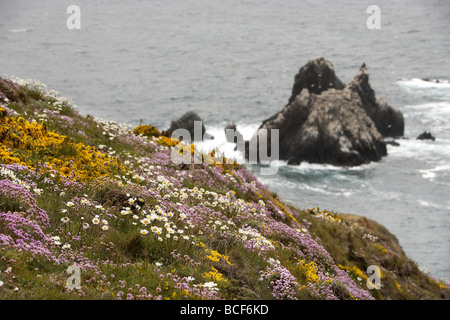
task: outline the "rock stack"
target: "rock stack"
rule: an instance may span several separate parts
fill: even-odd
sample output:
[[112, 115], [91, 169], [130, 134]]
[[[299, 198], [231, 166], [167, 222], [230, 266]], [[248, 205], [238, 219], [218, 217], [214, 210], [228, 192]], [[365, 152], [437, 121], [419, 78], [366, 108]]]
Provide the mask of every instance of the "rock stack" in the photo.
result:
[[[404, 121], [401, 112], [389, 106], [385, 100], [376, 98], [375, 93], [369, 83], [369, 75], [364, 63], [360, 68], [354, 79], [346, 85], [337, 78], [332, 63], [321, 56], [304, 65], [295, 77], [295, 81], [292, 92], [287, 105], [279, 112], [263, 122], [259, 129], [275, 129], [279, 129], [279, 155], [281, 160], [287, 160], [289, 164], [298, 164], [304, 161], [315, 163], [325, 163], [343, 166], [353, 166], [379, 160], [388, 154], [384, 138], [390, 136], [395, 137], [402, 136], [404, 131]], [[257, 143], [258, 131], [249, 143]], [[268, 150], [272, 149], [269, 140]]]

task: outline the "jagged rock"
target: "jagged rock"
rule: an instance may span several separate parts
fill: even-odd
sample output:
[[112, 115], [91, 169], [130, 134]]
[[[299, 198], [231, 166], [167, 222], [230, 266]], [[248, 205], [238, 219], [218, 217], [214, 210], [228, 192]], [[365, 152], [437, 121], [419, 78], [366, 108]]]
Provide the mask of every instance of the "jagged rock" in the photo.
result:
[[350, 87], [354, 91], [358, 93], [361, 100], [361, 105], [375, 124], [379, 132], [385, 137], [399, 137], [404, 135], [404, 119], [402, 114], [399, 110], [395, 109], [388, 105], [385, 99], [376, 98], [375, 93], [369, 82], [369, 73], [365, 67], [362, 66], [354, 78], [346, 87]]
[[[208, 138], [213, 138], [207, 134], [205, 135], [206, 130], [204, 126], [203, 121], [195, 112], [189, 111], [184, 114], [183, 116], [176, 120], [171, 122], [170, 128], [167, 130], [170, 137], [176, 129], [186, 129], [190, 133], [192, 141], [199, 141], [203, 139], [203, 137]], [[194, 121], [202, 121], [201, 128], [201, 137], [194, 134]]]
[[415, 139], [420, 140], [431, 140], [435, 141], [435, 137], [430, 133], [432, 132], [428, 132], [426, 131], [422, 133]]
[[[288, 164], [297, 164], [303, 161], [314, 163], [327, 163], [336, 165], [351, 166], [358, 165], [372, 161], [377, 161], [387, 154], [386, 147], [382, 136], [378, 131], [372, 121], [361, 107], [358, 94], [349, 88], [342, 90], [329, 89], [317, 95], [304, 88], [292, 103], [285, 106], [282, 111], [264, 122], [260, 129], [279, 129], [279, 155], [281, 160], [288, 160]], [[270, 151], [272, 141], [269, 136], [268, 143], [268, 148]], [[256, 139], [255, 135], [252, 139]]]
[[351, 82], [346, 85], [336, 76], [333, 65], [330, 61], [322, 57], [308, 61], [299, 71], [295, 78], [291, 96], [289, 99], [288, 104], [292, 103], [297, 95], [305, 88], [311, 93], [319, 94], [331, 88], [341, 90], [348, 86], [352, 86], [355, 91], [359, 94], [362, 102], [362, 106], [369, 116], [374, 122], [378, 130], [383, 136], [396, 137], [403, 136], [404, 132], [404, 120], [401, 112], [389, 106], [384, 99], [376, 99], [374, 91], [369, 83], [369, 75], [365, 63], [362, 64], [360, 70]]
[[335, 74], [334, 68], [331, 62], [322, 57], [318, 57], [317, 59], [311, 60], [301, 68], [295, 77], [291, 96], [289, 99], [288, 103], [292, 103], [297, 95], [301, 93], [302, 90], [306, 88], [309, 92], [318, 94], [331, 88], [338, 89], [344, 89], [345, 85]]
[[[369, 76], [365, 64], [361, 65], [360, 69], [352, 81], [343, 87], [342, 82], [336, 77], [332, 63], [324, 58], [320, 57], [308, 62], [297, 75], [293, 90], [294, 99], [289, 102], [281, 111], [264, 121], [249, 143], [257, 143], [259, 130], [264, 129], [279, 129], [279, 156], [281, 160], [286, 160], [291, 164], [297, 164], [303, 161], [315, 163], [327, 163], [337, 165], [352, 166], [379, 160], [387, 154], [384, 136], [403, 136], [404, 122], [402, 114], [388, 105], [385, 100], [376, 98], [375, 93], [369, 83]], [[268, 143], [268, 150], [271, 150], [270, 130], [269, 130]], [[329, 86], [325, 86], [325, 78]], [[248, 149], [245, 156], [249, 157]]]

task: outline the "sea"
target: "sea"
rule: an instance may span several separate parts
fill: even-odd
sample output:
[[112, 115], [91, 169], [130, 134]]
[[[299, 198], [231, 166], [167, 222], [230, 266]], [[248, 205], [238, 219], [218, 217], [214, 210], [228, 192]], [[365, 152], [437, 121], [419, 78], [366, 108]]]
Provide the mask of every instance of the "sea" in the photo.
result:
[[[450, 1], [428, 0], [371, 1], [359, 0], [340, 1], [286, 0], [129, 0], [125, 1], [49, 0], [0, 0], [0, 75], [38, 80], [70, 99], [81, 113], [130, 125], [151, 124], [163, 130], [187, 111], [195, 111], [203, 120], [207, 130], [216, 139], [198, 144], [203, 148], [216, 148], [228, 156], [241, 157], [225, 139], [224, 126], [232, 120], [246, 139], [250, 138], [263, 121], [282, 109], [290, 97], [295, 73], [309, 60], [322, 55], [333, 63], [337, 76], [344, 82], [350, 82], [364, 61], [370, 73], [370, 82], [377, 96], [386, 99], [391, 106], [400, 110], [405, 117], [405, 137], [397, 140], [399, 146], [388, 145], [388, 155], [380, 161], [351, 168], [305, 163], [289, 165], [282, 161], [274, 161], [271, 165], [277, 168], [275, 175], [261, 175], [253, 164], [249, 166], [263, 183], [287, 201], [302, 209], [317, 207], [337, 212], [361, 215], [379, 222], [395, 234], [407, 255], [425, 271], [439, 279], [450, 280], [450, 32]], [[369, 28], [374, 12], [367, 9], [373, 4], [379, 9], [379, 29]], [[430, 131], [436, 140], [416, 140], [423, 131]], [[80, 29], [69, 29], [73, 17], [78, 18]], [[75, 4], [79, 10], [79, 16], [67, 9]]]

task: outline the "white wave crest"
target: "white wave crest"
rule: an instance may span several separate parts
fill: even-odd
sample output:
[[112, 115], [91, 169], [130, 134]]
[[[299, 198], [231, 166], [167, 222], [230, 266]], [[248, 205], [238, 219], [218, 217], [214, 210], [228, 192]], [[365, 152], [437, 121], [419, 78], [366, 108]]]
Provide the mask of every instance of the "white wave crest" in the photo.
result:
[[448, 80], [439, 80], [439, 82], [421, 80], [423, 79], [414, 78], [413, 79], [401, 80], [397, 81], [397, 84], [407, 92], [414, 95], [427, 97], [428, 98], [443, 100], [447, 100], [450, 99], [450, 84]]

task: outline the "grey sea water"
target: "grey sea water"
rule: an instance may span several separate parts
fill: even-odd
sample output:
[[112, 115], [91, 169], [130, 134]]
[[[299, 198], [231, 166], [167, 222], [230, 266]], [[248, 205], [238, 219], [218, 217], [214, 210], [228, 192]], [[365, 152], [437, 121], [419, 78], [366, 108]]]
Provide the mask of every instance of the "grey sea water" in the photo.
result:
[[[214, 146], [226, 150], [230, 147], [224, 142], [223, 129], [227, 121], [234, 120], [246, 137], [250, 136], [263, 120], [282, 109], [290, 95], [294, 76], [305, 62], [320, 55], [331, 60], [340, 79], [347, 83], [353, 78], [363, 61], [368, 66], [372, 85], [378, 97], [382, 97], [405, 114], [407, 140], [399, 140], [400, 147], [387, 146], [389, 155], [380, 162], [349, 169], [303, 163], [298, 166], [289, 166], [279, 162], [277, 176], [259, 176], [272, 190], [301, 208], [315, 207], [366, 216], [383, 224], [397, 236], [407, 255], [438, 278], [450, 279], [450, 83], [449, 1], [352, 1], [244, 0], [124, 1], [0, 0], [0, 74], [40, 80], [74, 102], [81, 113], [135, 125], [142, 121], [166, 130], [172, 120], [191, 110], [196, 111], [205, 121], [207, 129], [216, 136]], [[67, 6], [77, 4], [81, 10], [81, 30], [71, 30], [66, 28]], [[381, 10], [381, 30], [369, 30], [366, 25], [368, 5], [377, 4]], [[414, 138], [426, 129], [437, 137], [436, 141], [419, 141]], [[422, 78], [440, 79], [439, 83], [425, 82]]]

